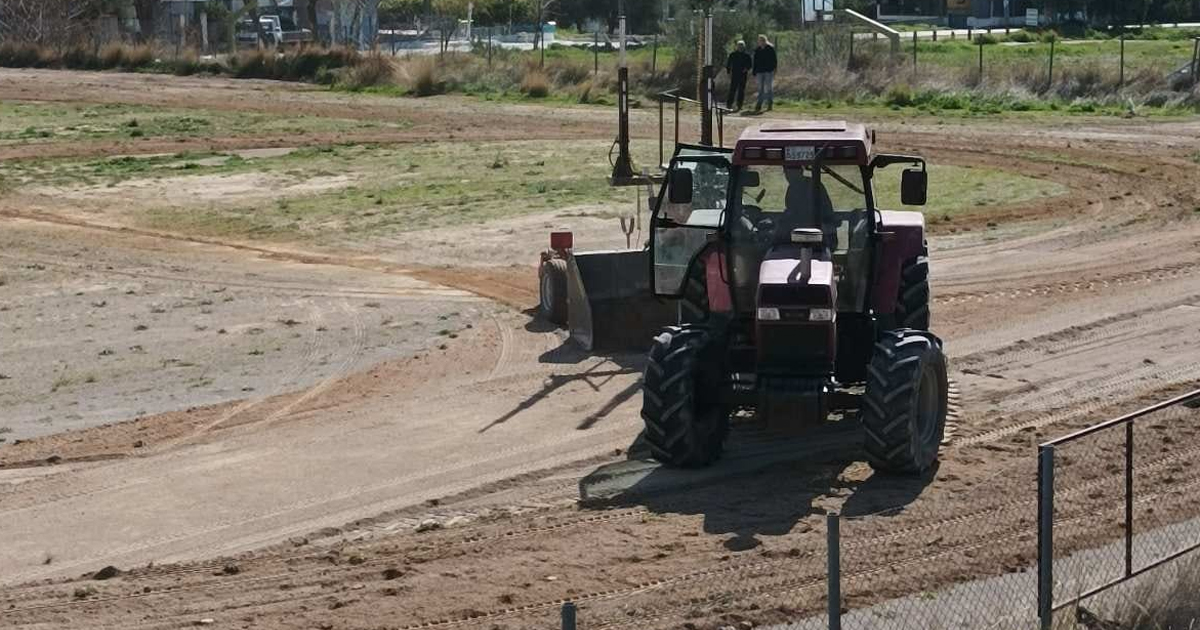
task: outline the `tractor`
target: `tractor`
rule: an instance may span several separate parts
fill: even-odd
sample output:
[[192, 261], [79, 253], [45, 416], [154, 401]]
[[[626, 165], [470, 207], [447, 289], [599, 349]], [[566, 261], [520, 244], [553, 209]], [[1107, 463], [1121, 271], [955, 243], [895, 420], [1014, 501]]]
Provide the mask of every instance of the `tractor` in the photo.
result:
[[643, 399], [644, 439], [656, 460], [677, 467], [705, 467], [720, 457], [733, 415], [753, 412], [771, 428], [796, 432], [827, 420], [831, 411], [860, 412], [866, 457], [875, 470], [904, 474], [925, 472], [936, 463], [947, 416], [947, 366], [940, 339], [929, 331], [929, 261], [921, 212], [877, 210], [873, 184], [880, 170], [904, 164], [900, 186], [902, 205], [925, 205], [927, 192], [926, 164], [922, 157], [874, 153], [874, 135], [861, 125], [824, 122], [770, 123], [746, 129], [732, 149], [680, 144], [671, 159], [651, 217], [649, 260], [651, 293], [678, 304], [679, 321], [654, 337], [644, 376]]

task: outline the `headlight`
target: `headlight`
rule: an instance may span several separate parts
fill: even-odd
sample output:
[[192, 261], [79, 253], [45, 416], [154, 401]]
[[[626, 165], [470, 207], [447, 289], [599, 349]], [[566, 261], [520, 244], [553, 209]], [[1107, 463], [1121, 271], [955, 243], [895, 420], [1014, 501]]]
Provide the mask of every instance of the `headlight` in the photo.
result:
[[767, 308], [761, 307], [757, 309], [757, 318], [760, 320], [776, 321], [780, 319], [780, 313], [778, 308]]
[[810, 309], [809, 314], [809, 320], [819, 322], [829, 322], [834, 320], [834, 313], [833, 309], [825, 309]]

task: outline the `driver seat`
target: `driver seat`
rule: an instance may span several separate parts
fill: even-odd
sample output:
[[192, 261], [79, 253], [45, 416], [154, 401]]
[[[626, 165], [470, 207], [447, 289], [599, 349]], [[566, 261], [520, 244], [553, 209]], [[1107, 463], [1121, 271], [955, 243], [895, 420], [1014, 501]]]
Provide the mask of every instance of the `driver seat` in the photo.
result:
[[819, 260], [831, 260], [832, 251], [836, 250], [836, 223], [832, 201], [824, 185], [818, 182], [816, 191], [819, 207], [813, 208], [813, 178], [800, 176], [794, 179], [789, 178], [789, 184], [785, 197], [785, 211], [781, 220], [784, 229], [778, 232], [790, 236], [795, 229], [820, 229], [824, 236], [824, 252], [817, 251]]

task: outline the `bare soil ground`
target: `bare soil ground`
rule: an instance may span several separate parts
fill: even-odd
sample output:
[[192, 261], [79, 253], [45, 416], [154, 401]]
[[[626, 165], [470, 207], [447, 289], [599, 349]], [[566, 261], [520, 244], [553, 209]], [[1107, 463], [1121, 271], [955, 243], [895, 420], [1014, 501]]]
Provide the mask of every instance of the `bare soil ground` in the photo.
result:
[[[905, 121], [879, 125], [885, 149], [920, 151], [934, 162], [1005, 170], [1065, 186], [1067, 195], [930, 220], [935, 278], [934, 321], [954, 364], [953, 431], [937, 473], [921, 480], [877, 477], [862, 463], [850, 421], [802, 439], [778, 439], [750, 422], [735, 428], [723, 467], [691, 477], [638, 464], [639, 356], [583, 356], [547, 325], [522, 313], [537, 301], [533, 265], [548, 228], [571, 227], [589, 247], [625, 246], [610, 217], [538, 213], [461, 228], [410, 232], [403, 241], [367, 238], [348, 249], [197, 235], [130, 224], [122, 213], [86, 212], [70, 197], [26, 207], [19, 190], [0, 197], [0, 401], [10, 433], [0, 434], [0, 619], [5, 627], [178, 628], [211, 620], [216, 627], [292, 628], [549, 627], [563, 599], [579, 601], [588, 627], [680, 628], [785, 621], [817, 607], [823, 572], [823, 513], [834, 508], [855, 517], [847, 559], [852, 607], [1024, 567], [1032, 554], [1032, 448], [1038, 441], [1196, 384], [1200, 363], [1194, 349], [1200, 326], [1200, 184], [1196, 178], [1199, 123], [1091, 119], [998, 125]], [[175, 139], [197, 151], [321, 145], [334, 141], [394, 143], [488, 139], [604, 140], [612, 133], [608, 110], [486, 104], [460, 99], [401, 100], [345, 95], [278, 83], [80, 73], [0, 72], [0, 99], [130, 104], [406, 122], [403, 128], [328, 136], [113, 139], [0, 146], [3, 158], [173, 152]], [[1148, 495], [1163, 523], [1193, 507], [1195, 418], [1185, 412], [1153, 433], [1139, 466], [1170, 481]], [[1081, 468], [1066, 488], [1062, 518], [1081, 520], [1092, 513], [1087, 498], [1106, 471]], [[602, 502], [580, 503], [579, 486], [605, 476], [614, 488]], [[110, 580], [92, 577], [109, 564], [119, 570]], [[640, 134], [651, 128], [649, 114], [634, 121]]]

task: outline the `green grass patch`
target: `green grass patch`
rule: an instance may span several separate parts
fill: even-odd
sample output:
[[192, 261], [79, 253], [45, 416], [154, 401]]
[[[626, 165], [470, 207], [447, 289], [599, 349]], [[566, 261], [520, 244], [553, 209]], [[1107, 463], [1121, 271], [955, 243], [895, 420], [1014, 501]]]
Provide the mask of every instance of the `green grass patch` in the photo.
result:
[[[272, 201], [245, 205], [156, 208], [132, 217], [142, 226], [210, 236], [274, 240], [340, 241], [432, 228], [479, 223], [531, 213], [593, 205], [631, 203], [631, 191], [607, 186], [609, 142], [530, 142], [502, 143], [458, 143], [394, 146], [348, 146], [299, 150], [285, 157], [245, 161], [230, 166], [198, 166], [194, 174], [249, 172], [291, 177], [300, 182], [313, 176], [348, 175], [354, 182], [323, 192], [281, 195]], [[638, 155], [649, 155], [658, 149], [656, 143], [640, 142], [634, 145]], [[160, 172], [153, 167], [136, 177], [154, 177]]]
[[[930, 164], [928, 203], [922, 211], [932, 218], [952, 217], [984, 212], [991, 208], [1021, 204], [1039, 199], [1067, 194], [1068, 188], [1055, 182], [1025, 176], [1001, 170]], [[894, 167], [877, 172], [875, 182], [877, 205], [882, 208], [906, 209], [900, 202], [900, 169]]]
[[101, 105], [0, 102], [0, 145], [130, 138], [193, 137], [237, 137], [263, 135], [298, 135], [407, 127], [411, 124], [405, 120], [385, 121], [369, 121], [298, 115], [290, 116], [269, 114], [214, 111], [191, 108], [164, 108], [118, 104]]

